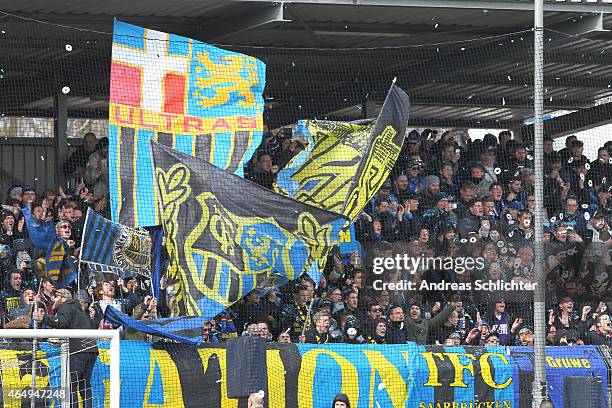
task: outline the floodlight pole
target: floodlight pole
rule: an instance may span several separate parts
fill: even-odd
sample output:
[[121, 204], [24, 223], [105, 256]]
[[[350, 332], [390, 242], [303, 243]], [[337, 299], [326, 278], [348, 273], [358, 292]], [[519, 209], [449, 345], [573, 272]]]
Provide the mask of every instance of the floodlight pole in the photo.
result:
[[539, 408], [544, 400], [547, 400], [546, 370], [545, 365], [546, 318], [545, 291], [545, 275], [544, 264], [545, 260], [543, 234], [544, 219], [544, 182], [543, 139], [544, 135], [543, 120], [544, 99], [543, 86], [544, 79], [543, 52], [544, 43], [543, 0], [534, 0], [534, 145], [535, 167], [535, 197], [536, 201], [535, 210], [535, 263], [536, 287], [534, 295], [534, 379], [532, 392], [533, 398], [533, 408]]

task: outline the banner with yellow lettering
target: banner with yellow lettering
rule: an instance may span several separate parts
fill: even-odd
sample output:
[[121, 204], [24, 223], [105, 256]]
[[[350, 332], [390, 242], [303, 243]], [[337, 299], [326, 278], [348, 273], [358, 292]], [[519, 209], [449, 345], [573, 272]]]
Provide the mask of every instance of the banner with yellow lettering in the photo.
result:
[[204, 159], [239, 176], [243, 176], [243, 166], [250, 159], [262, 139], [265, 75], [265, 64], [254, 57], [226, 50], [189, 38], [115, 21], [113, 35], [109, 114], [108, 178], [112, 220], [130, 227], [141, 227], [161, 224], [153, 178], [153, 168], [149, 151], [149, 141], [154, 140], [184, 153]]
[[[343, 393], [348, 396], [352, 408], [490, 408], [526, 408], [531, 406], [531, 383], [533, 379], [533, 351], [528, 347], [459, 347], [404, 345], [302, 345], [267, 343], [267, 368], [266, 407], [330, 408], [336, 394]], [[225, 344], [217, 343], [197, 347], [165, 342], [153, 344], [135, 341], [121, 341], [121, 407], [226, 407], [239, 408], [246, 407], [245, 401], [227, 398], [227, 378], [238, 375], [227, 371]], [[563, 407], [563, 383], [566, 376], [601, 376], [604, 399], [607, 391], [607, 371], [605, 361], [595, 346], [547, 348], [547, 378], [550, 396], [555, 407]], [[31, 343], [14, 343], [0, 349], [0, 379], [2, 383], [2, 406], [13, 408], [30, 407], [30, 400], [12, 398], [17, 390], [28, 390], [32, 381]], [[58, 347], [42, 342], [37, 357], [37, 382], [38, 387], [53, 389], [60, 385], [59, 355]], [[109, 407], [109, 356], [107, 344], [99, 343], [100, 353], [91, 380], [94, 407]], [[46, 406], [59, 406], [56, 402], [47, 401]]]

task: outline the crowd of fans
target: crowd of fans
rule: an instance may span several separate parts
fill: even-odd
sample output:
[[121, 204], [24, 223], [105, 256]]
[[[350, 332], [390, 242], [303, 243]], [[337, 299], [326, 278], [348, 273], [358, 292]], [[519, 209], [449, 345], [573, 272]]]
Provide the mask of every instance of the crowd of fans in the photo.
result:
[[[465, 284], [481, 281], [499, 281], [517, 284], [534, 283], [534, 176], [532, 151], [505, 130], [498, 135], [488, 134], [481, 140], [471, 140], [468, 131], [456, 130], [441, 132], [427, 129], [408, 133], [393, 173], [354, 224], [360, 249], [345, 255], [335, 248], [317, 285], [308, 277], [267, 292], [253, 292], [202, 327], [203, 342], [215, 342], [242, 335], [257, 336], [277, 342], [398, 344], [413, 341], [420, 344], [471, 345], [533, 345], [533, 292], [513, 289], [479, 291], [474, 285], [445, 287], [440, 290], [420, 287], [423, 282]], [[81, 270], [79, 282], [66, 290], [56, 288], [36, 272], [36, 260], [44, 256], [46, 249], [41, 243], [56, 235], [66, 241], [70, 254], [77, 258], [87, 207], [108, 217], [108, 141], [87, 133], [83, 145], [73, 153], [63, 168], [73, 187], [40, 193], [28, 186], [12, 186], [4, 200], [0, 220], [0, 267], [5, 289], [0, 293], [0, 316], [3, 327], [30, 327], [36, 321], [45, 326], [68, 297], [77, 300], [93, 326], [101, 329], [113, 327], [103, 316], [107, 306], [119, 309], [138, 320], [179, 315], [173, 283], [162, 277], [160, 297], [151, 297], [151, 282], [137, 276], [118, 277]], [[552, 138], [545, 138], [545, 235], [548, 344], [612, 344], [612, 328], [607, 310], [612, 286], [608, 269], [612, 239], [612, 141], [602, 146], [592, 162], [583, 155], [583, 142], [572, 136], [566, 138], [564, 150], [554, 151]], [[305, 146], [285, 128], [277, 134], [270, 132], [247, 166], [247, 178], [267, 188], [273, 188], [277, 173]], [[375, 271], [376, 259], [404, 257], [434, 260]], [[126, 328], [123, 335], [129, 339], [151, 339], [142, 333]], [[446, 264], [447, 259], [473, 259], [479, 262]], [[412, 282], [417, 289], [403, 290], [401, 282]], [[33, 315], [34, 305], [45, 313]]]

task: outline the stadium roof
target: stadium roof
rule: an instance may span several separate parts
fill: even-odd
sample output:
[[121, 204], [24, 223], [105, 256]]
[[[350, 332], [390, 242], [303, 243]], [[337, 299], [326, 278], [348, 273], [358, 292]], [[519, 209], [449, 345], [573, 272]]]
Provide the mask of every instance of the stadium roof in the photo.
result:
[[[26, 18], [102, 32], [112, 32], [113, 18], [222, 45], [269, 47], [345, 48], [404, 47], [404, 66], [393, 66], [393, 73], [400, 72], [400, 84], [409, 91], [413, 104], [411, 116], [415, 124], [426, 126], [442, 126], [447, 123], [458, 127], [521, 128], [524, 120], [532, 116], [532, 67], [529, 63], [532, 50], [533, 0], [287, 0], [281, 3], [257, 0], [243, 1], [208, 0], [111, 0], [102, 2], [75, 0], [3, 0], [1, 11]], [[612, 58], [607, 55], [612, 48], [612, 38], [605, 28], [612, 25], [612, 4], [545, 0], [545, 24], [547, 28], [546, 73], [546, 112], [575, 112], [547, 122], [551, 132], [560, 135], [611, 122], [612, 112], [607, 102], [612, 95]], [[350, 85], [350, 79], [321, 84], [321, 78], [304, 77], [304, 81], [317, 81], [311, 88], [322, 91], [312, 99], [329, 100], [331, 92], [339, 99], [306, 111], [310, 115], [350, 118], [358, 117], [365, 108], [370, 116], [379, 106], [388, 80], [374, 81], [373, 97], [364, 102], [338, 97], [340, 90]], [[327, 62], [338, 65], [329, 54], [301, 59], [298, 51], [269, 52], [260, 49], [255, 55], [265, 55], [269, 70], [297, 62], [306, 73]], [[78, 97], [69, 98], [69, 109], [104, 108], [106, 96], [83, 89]], [[31, 52], [44, 60], [53, 56], [29, 42], [12, 42], [9, 50], [0, 42], [3, 59]], [[14, 37], [32, 37], [30, 26], [12, 16], [0, 14], [0, 26]], [[30, 88], [29, 101], [22, 108], [44, 110], [53, 104], [53, 96], [46, 88], [38, 93]], [[381, 67], [358, 53], [346, 61], [374, 71]], [[12, 86], [26, 86], [31, 79], [14, 71]], [[273, 125], [281, 125], [295, 118], [290, 115], [275, 116]], [[452, 45], [468, 40], [469, 59], [462, 55], [462, 47]], [[272, 105], [280, 113], [283, 102], [278, 99]], [[505, 38], [500, 46], [499, 35], [519, 33]], [[414, 47], [423, 44], [440, 44], [439, 47]], [[37, 34], [45, 35], [45, 27], [37, 27]], [[79, 32], [81, 38], [88, 38], [88, 32]], [[0, 94], [6, 94], [0, 80]], [[56, 28], [49, 25], [49, 35]], [[11, 73], [6, 73], [5, 78], [11, 80]], [[445, 52], [441, 60], [439, 48]]]

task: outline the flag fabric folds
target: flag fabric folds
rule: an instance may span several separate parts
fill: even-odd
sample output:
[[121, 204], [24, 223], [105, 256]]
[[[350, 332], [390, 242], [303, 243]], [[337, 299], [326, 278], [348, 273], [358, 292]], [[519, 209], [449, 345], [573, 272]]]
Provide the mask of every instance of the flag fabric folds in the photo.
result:
[[88, 208], [83, 234], [80, 260], [90, 266], [92, 270], [115, 273], [122, 276], [124, 272], [129, 272], [147, 277], [151, 277], [151, 257], [152, 241], [148, 232], [127, 227], [108, 220], [92, 210]]
[[242, 177], [244, 164], [251, 158], [262, 138], [264, 101], [262, 95], [265, 84], [265, 64], [250, 56], [228, 51], [191, 39], [115, 21], [112, 52], [109, 116], [109, 187], [112, 220], [131, 227], [155, 226], [161, 223], [156, 205], [157, 199], [154, 187], [153, 168], [149, 152], [149, 141], [154, 140], [187, 154], [203, 158]]
[[56, 237], [51, 243], [48, 249], [44, 264], [45, 269], [39, 270], [45, 278], [46, 278], [56, 287], [64, 288], [70, 285], [77, 279], [78, 273], [78, 263], [77, 259], [69, 255], [66, 243], [63, 239]]
[[155, 336], [165, 337], [174, 340], [187, 344], [196, 345], [201, 342], [203, 322], [209, 319], [199, 316], [192, 316], [194, 317], [182, 316], [149, 320], [137, 320], [112, 307], [107, 307], [105, 313], [105, 319], [116, 325], [124, 325], [138, 331]]
[[393, 84], [386, 98], [377, 121], [364, 124], [315, 120], [299, 121], [295, 133], [298, 137], [303, 136], [306, 140], [307, 147], [301, 152], [278, 174], [277, 187], [279, 191], [302, 202], [321, 208], [340, 213], [354, 220], [380, 188], [389, 175], [400, 153], [408, 121], [409, 97], [400, 88]]
[[167, 248], [171, 262], [167, 274], [168, 280], [176, 283], [177, 299], [182, 315], [212, 318], [257, 287], [274, 280], [292, 280], [318, 267], [319, 262], [325, 260], [332, 246], [338, 243], [340, 229], [348, 220], [338, 214], [304, 204], [231, 174], [205, 161], [152, 142], [151, 146]]

